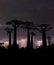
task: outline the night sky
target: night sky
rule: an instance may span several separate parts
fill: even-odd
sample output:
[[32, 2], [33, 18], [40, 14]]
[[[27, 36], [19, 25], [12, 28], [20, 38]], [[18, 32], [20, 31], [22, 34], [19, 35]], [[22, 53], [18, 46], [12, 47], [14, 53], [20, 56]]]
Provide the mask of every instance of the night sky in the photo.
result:
[[[36, 25], [44, 23], [52, 24], [50, 25], [54, 26], [54, 0], [0, 0], [0, 24], [3, 26], [0, 26], [0, 41], [5, 41], [9, 38], [8, 37], [4, 29], [5, 22], [8, 21], [13, 20], [11, 19], [16, 19], [24, 21], [31, 21]], [[26, 33], [25, 30], [21, 29], [23, 30], [17, 29], [19, 30], [18, 33], [18, 39], [21, 40], [19, 39], [24, 39], [26, 37]], [[52, 43], [54, 39], [54, 31], [53, 29], [50, 33], [49, 31], [47, 35], [51, 36], [52, 38]], [[35, 39], [36, 37], [36, 41], [37, 39], [40, 40], [41, 40], [41, 34], [39, 33], [36, 32], [38, 31], [35, 31], [36, 35]], [[19, 33], [20, 31], [20, 35]]]

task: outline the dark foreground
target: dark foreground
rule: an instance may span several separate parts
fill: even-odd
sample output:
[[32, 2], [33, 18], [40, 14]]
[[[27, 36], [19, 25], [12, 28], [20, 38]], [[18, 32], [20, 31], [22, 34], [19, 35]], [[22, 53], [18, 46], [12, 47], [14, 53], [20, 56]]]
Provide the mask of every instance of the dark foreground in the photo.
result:
[[49, 46], [45, 49], [41, 48], [43, 47], [36, 49], [32, 49], [24, 48], [26, 49], [22, 48], [20, 49], [17, 47], [10, 47], [7, 49], [3, 48], [5, 47], [0, 47], [0, 56], [7, 56], [12, 55], [13, 56], [14, 55], [19, 57], [24, 56], [33, 56], [37, 57], [46, 56], [54, 56], [54, 45], [50, 45], [52, 46]]

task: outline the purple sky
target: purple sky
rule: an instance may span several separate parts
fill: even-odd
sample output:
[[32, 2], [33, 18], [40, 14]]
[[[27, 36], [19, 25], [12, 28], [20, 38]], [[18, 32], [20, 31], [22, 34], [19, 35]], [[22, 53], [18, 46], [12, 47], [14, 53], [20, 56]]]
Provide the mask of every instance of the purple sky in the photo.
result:
[[[54, 0], [0, 0], [0, 24], [4, 24], [6, 21], [11, 20], [16, 18], [16, 19], [19, 19], [24, 21], [33, 21], [33, 23], [35, 23], [35, 25], [41, 24], [41, 23], [49, 23], [49, 24], [54, 25]], [[6, 35], [6, 32], [4, 31], [4, 27], [0, 27], [0, 40], [4, 40], [4, 39], [7, 39], [7, 35]], [[21, 35], [22, 37], [26, 37], [23, 34], [25, 31], [22, 30], [22, 33], [19, 34], [19, 32], [21, 32], [21, 30], [19, 30], [18, 34], [19, 34], [19, 37], [21, 38]], [[48, 35], [52, 36], [53, 39], [54, 39], [54, 30], [51, 31], [51, 32], [50, 31]], [[37, 34], [37, 37], [36, 37], [37, 39], [41, 37], [39, 33], [36, 33]], [[25, 34], [26, 35], [26, 33]]]

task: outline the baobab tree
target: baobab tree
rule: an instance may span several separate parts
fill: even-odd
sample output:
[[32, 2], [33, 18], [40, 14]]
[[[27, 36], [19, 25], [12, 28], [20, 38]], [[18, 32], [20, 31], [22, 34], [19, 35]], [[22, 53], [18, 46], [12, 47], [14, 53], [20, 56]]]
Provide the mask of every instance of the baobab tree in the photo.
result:
[[47, 37], [48, 43], [49, 47], [51, 43], [51, 37], [49, 36]]
[[17, 44], [17, 29], [19, 26], [19, 25], [23, 24], [23, 22], [19, 20], [15, 19], [5, 23], [8, 25], [12, 25], [14, 33], [13, 37], [14, 35], [13, 40], [13, 46], [16, 46]]
[[11, 34], [13, 30], [12, 28], [7, 28], [5, 29], [9, 36], [9, 47], [11, 47]]
[[32, 28], [33, 24], [34, 23], [26, 21], [25, 23], [24, 21], [24, 26], [20, 27], [27, 30], [27, 48], [30, 48], [31, 47], [30, 42], [30, 30], [34, 29]]
[[42, 36], [43, 48], [47, 48], [47, 44], [46, 37], [46, 32], [51, 30], [52, 28], [50, 25], [46, 24], [42, 24], [40, 25], [39, 25], [35, 28], [33, 29], [35, 29], [41, 33], [42, 33]]
[[33, 32], [31, 32], [31, 47], [33, 50], [33, 38], [35, 35], [35, 33]]
[[47, 44], [46, 37], [46, 32], [51, 30], [52, 28], [50, 25], [46, 24], [43, 24], [36, 26], [39, 27], [40, 32], [41, 30], [42, 36], [43, 48], [47, 48]]

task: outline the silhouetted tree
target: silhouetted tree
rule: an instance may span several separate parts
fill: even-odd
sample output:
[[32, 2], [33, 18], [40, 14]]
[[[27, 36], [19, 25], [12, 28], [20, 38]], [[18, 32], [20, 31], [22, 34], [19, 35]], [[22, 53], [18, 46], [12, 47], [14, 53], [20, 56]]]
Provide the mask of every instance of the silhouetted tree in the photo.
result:
[[49, 36], [47, 37], [48, 41], [48, 45], [50, 46], [51, 42], [51, 37]]
[[50, 25], [46, 24], [43, 24], [36, 26], [40, 28], [38, 28], [42, 34], [42, 36], [43, 48], [46, 48], [47, 47], [46, 36], [46, 32], [52, 29], [52, 27]]
[[33, 50], [33, 36], [35, 36], [35, 33], [33, 32], [31, 32], [31, 47]]
[[19, 25], [23, 24], [23, 22], [19, 20], [13, 19], [15, 20], [12, 20], [6, 23], [8, 25], [12, 25], [14, 33], [13, 42], [13, 46], [16, 46], [17, 42], [17, 38], [16, 40], [17, 36], [17, 29], [19, 26]]
[[27, 48], [30, 48], [30, 30], [32, 29], [33, 23], [31, 22], [26, 21], [25, 23], [24, 21], [24, 27], [21, 27], [27, 30]]
[[47, 47], [46, 36], [46, 32], [52, 29], [52, 27], [50, 25], [46, 24], [42, 24], [40, 25], [39, 25], [35, 28], [33, 29], [35, 29], [41, 33], [42, 33], [42, 36], [43, 48], [46, 48]]
[[13, 30], [12, 28], [7, 28], [5, 29], [9, 36], [9, 47], [11, 47], [11, 34]]

